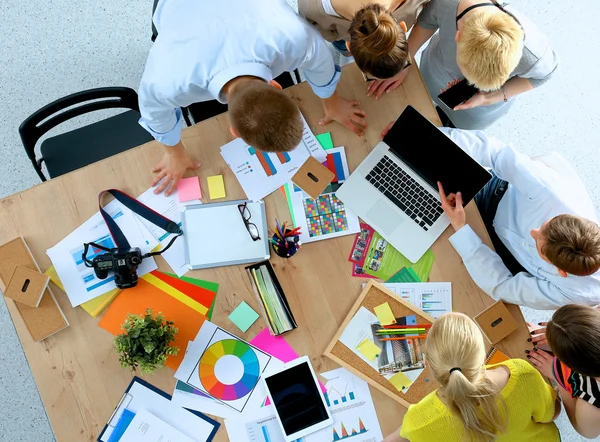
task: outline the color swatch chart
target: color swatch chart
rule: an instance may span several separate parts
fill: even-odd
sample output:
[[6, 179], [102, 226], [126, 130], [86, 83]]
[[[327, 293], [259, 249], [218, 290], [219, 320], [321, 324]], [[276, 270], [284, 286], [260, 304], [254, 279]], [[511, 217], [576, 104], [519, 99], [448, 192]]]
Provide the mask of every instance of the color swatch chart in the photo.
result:
[[308, 222], [309, 232], [309, 236], [312, 237], [338, 232], [344, 231], [348, 229], [348, 221], [346, 215], [345, 208], [342, 202], [333, 193], [329, 194], [320, 195], [316, 200], [311, 198], [305, 198], [303, 203], [306, 218]]
[[435, 282], [430, 283], [383, 283], [384, 286], [395, 293], [403, 299], [436, 319], [443, 314], [452, 311], [452, 301], [451, 282], [445, 282], [441, 283]]

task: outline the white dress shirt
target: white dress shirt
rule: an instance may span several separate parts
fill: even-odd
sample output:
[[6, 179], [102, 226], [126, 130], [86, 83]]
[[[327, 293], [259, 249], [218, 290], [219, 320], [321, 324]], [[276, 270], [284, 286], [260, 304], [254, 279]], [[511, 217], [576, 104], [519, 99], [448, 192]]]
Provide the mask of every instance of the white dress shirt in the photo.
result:
[[246, 75], [258, 77], [269, 81], [285, 72], [300, 68], [317, 96], [327, 98], [333, 94], [340, 77], [340, 68], [335, 65], [332, 55], [326, 43], [317, 31], [305, 21], [283, 0], [160, 0], [153, 17], [159, 35], [150, 51], [139, 90], [140, 124], [158, 140], [167, 145], [174, 145], [179, 143], [182, 117], [180, 107], [194, 103], [216, 99], [225, 104], [226, 99], [222, 91], [223, 86], [235, 77]]
[[483, 166], [491, 168], [498, 177], [510, 183], [507, 190], [499, 204], [493, 223], [498, 237], [528, 273], [522, 272], [513, 277], [496, 253], [484, 244], [467, 224], [450, 237], [450, 241], [461, 257], [471, 276], [480, 288], [495, 299], [539, 309], [554, 309], [569, 303], [595, 305], [600, 303], [600, 271], [585, 277], [569, 275], [565, 278], [559, 275], [556, 267], [546, 262], [539, 256], [534, 239], [530, 235], [531, 230], [539, 227], [546, 221], [560, 214], [571, 214], [598, 222], [592, 203], [585, 189], [562, 174], [516, 150], [512, 145], [487, 136], [481, 131], [467, 131], [443, 128], [444, 132], [457, 144]]

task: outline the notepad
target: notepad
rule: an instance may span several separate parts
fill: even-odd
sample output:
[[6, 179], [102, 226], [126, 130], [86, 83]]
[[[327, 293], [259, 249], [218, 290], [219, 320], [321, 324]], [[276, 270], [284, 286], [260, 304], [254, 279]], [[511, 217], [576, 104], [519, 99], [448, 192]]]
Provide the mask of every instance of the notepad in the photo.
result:
[[398, 372], [392, 376], [389, 380], [395, 388], [399, 391], [403, 392], [403, 390], [407, 389], [413, 382], [402, 372]]
[[185, 178], [181, 179], [178, 184], [177, 189], [178, 198], [179, 202], [185, 202], [202, 198], [202, 194], [201, 191], [198, 177], [194, 176], [195, 177]]
[[332, 139], [330, 131], [325, 133], [316, 135], [315, 137], [324, 150], [328, 150], [334, 148], [333, 142]]
[[213, 199], [225, 198], [226, 196], [225, 188], [223, 179], [223, 175], [214, 175], [216, 176], [211, 176], [207, 178], [209, 192], [211, 201]]
[[379, 357], [380, 349], [377, 345], [375, 345], [373, 341], [367, 338], [366, 338], [356, 347], [362, 355], [371, 361], [373, 361], [378, 355]]
[[382, 326], [396, 324], [396, 320], [392, 311], [388, 303], [385, 303], [378, 306], [374, 307], [374, 311], [379, 321]]
[[242, 332], [246, 332], [259, 317], [259, 315], [243, 300], [238, 306], [228, 317]]

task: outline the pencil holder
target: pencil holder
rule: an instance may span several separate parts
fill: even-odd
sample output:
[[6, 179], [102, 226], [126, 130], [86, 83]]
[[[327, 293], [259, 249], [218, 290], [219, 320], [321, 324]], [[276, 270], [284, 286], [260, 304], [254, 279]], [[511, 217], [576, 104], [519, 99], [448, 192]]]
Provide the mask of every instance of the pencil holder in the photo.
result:
[[[281, 241], [278, 236], [274, 234], [271, 238], [271, 245], [273, 250], [275, 254], [283, 258], [289, 258], [296, 254], [298, 250], [298, 246], [297, 242], [289, 242]], [[285, 234], [292, 232], [288, 229], [286, 229]]]

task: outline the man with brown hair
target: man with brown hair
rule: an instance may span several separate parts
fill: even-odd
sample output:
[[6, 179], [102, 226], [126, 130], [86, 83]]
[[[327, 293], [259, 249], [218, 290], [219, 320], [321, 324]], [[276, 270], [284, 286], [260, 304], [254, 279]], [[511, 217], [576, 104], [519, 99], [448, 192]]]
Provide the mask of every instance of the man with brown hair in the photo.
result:
[[181, 108], [193, 103], [214, 100], [229, 104], [233, 135], [240, 137], [257, 149], [271, 151], [290, 151], [301, 142], [303, 127], [298, 108], [273, 79], [285, 72], [300, 68], [315, 94], [321, 98], [325, 114], [320, 122], [321, 126], [335, 120], [361, 136], [366, 128], [365, 114], [360, 108], [358, 102], [343, 99], [335, 92], [341, 73], [326, 43], [315, 29], [298, 16], [284, 0], [239, 0], [217, 1], [159, 0], [153, 18], [158, 35], [150, 52], [139, 90], [140, 124], [165, 146], [165, 154], [161, 162], [154, 167], [156, 175], [152, 183], [157, 194], [167, 189], [166, 196], [173, 192], [186, 169], [199, 167], [199, 163], [192, 161], [180, 139], [182, 121]]
[[446, 196], [440, 184], [442, 206], [456, 232], [449, 239], [462, 258], [467, 270], [480, 288], [495, 299], [539, 309], [554, 309], [567, 304], [596, 305], [600, 303], [600, 227], [590, 199], [579, 181], [519, 152], [511, 145], [487, 136], [482, 131], [468, 131], [443, 128], [444, 132], [457, 144], [485, 167], [491, 168], [494, 177], [475, 199], [496, 251], [486, 246], [466, 222], [461, 193]]

